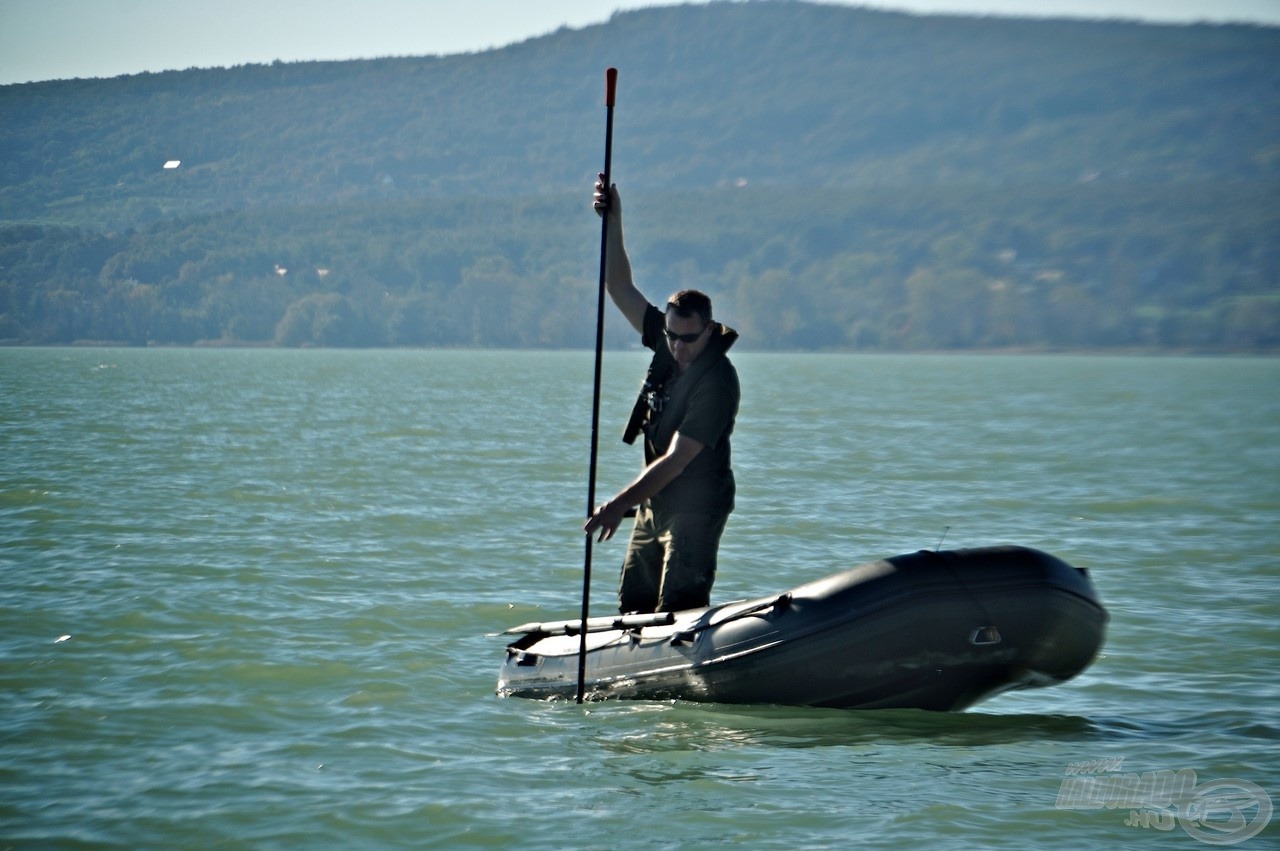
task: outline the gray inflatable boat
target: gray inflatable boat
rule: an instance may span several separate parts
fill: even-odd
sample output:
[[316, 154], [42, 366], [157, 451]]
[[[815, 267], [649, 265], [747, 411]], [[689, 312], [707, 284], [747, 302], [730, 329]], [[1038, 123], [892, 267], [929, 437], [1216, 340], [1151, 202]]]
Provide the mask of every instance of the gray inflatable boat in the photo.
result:
[[[994, 547], [951, 551], [922, 551], [864, 564], [773, 596], [672, 613], [588, 619], [585, 685], [587, 699], [673, 699], [740, 704], [772, 704], [851, 708], [914, 708], [958, 712], [1000, 692], [1054, 685], [1074, 677], [1091, 663], [1103, 644], [1108, 617], [1087, 573], [1045, 553], [1025, 547]], [[503, 633], [520, 636], [508, 645], [497, 688], [498, 695], [543, 699], [574, 699], [577, 694], [581, 620], [524, 624]]]

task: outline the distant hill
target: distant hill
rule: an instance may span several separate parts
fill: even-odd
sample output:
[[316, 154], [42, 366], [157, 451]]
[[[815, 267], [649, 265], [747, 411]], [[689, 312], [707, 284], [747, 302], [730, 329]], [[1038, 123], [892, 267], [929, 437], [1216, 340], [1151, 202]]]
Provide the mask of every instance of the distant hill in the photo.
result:
[[1280, 28], [917, 16], [797, 2], [753, 2], [658, 8], [617, 14], [606, 24], [556, 33], [498, 50], [459, 56], [256, 66], [0, 86], [0, 339], [22, 342], [240, 343], [291, 345], [583, 345], [574, 317], [593, 308], [595, 236], [586, 196], [602, 156], [604, 67], [620, 68], [614, 175], [625, 191], [629, 239], [642, 285], [655, 300], [676, 286], [704, 285], [753, 347], [877, 349], [1092, 346], [1255, 351], [1280, 346]]

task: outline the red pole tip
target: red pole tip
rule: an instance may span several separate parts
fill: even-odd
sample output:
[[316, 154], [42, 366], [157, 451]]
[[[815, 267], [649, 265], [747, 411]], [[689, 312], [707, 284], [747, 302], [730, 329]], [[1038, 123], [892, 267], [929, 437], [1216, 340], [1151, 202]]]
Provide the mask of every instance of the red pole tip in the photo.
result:
[[615, 95], [618, 69], [611, 67], [606, 70], [606, 88], [605, 105], [609, 107], [613, 107], [615, 102]]

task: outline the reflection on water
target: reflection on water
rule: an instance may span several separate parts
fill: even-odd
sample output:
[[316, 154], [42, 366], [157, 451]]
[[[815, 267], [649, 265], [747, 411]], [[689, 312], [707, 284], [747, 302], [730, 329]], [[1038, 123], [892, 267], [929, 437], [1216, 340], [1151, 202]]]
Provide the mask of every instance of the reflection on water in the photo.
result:
[[[1040, 739], [1071, 740], [1106, 739], [1106, 732], [1088, 718], [1074, 716], [928, 712], [921, 710], [845, 710], [796, 707], [732, 706], [675, 702], [643, 705], [643, 710], [624, 704], [592, 705], [592, 716], [618, 714], [628, 717], [624, 734], [599, 736], [602, 748], [619, 753], [652, 753], [666, 751], [710, 751], [743, 746], [810, 748], [922, 743], [941, 746], [976, 747]], [[647, 719], [642, 731], [635, 731], [634, 713], [657, 711], [658, 720]]]

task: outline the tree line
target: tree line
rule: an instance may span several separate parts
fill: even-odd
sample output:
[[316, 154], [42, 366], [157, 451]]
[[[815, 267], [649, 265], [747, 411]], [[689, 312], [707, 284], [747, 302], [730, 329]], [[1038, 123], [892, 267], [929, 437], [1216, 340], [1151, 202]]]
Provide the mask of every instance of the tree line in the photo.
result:
[[[1082, 184], [1013, 192], [991, 189], [848, 190], [827, 195], [816, 209], [811, 192], [742, 188], [627, 195], [624, 218], [638, 283], [654, 301], [684, 286], [708, 290], [724, 320], [742, 331], [745, 345], [759, 350], [893, 350], [999, 348], [1173, 348], [1212, 351], [1265, 351], [1280, 346], [1280, 242], [1280, 205], [1268, 189], [1217, 185], [1145, 187]], [[337, 211], [289, 210], [226, 213], [107, 236], [80, 228], [27, 225], [4, 228], [0, 241], [0, 341], [60, 345], [84, 341], [163, 345], [579, 347], [593, 341], [599, 231], [586, 200], [589, 188], [574, 196], [485, 203], [464, 200], [351, 205]], [[609, 344], [631, 343], [626, 327], [610, 321]]]

